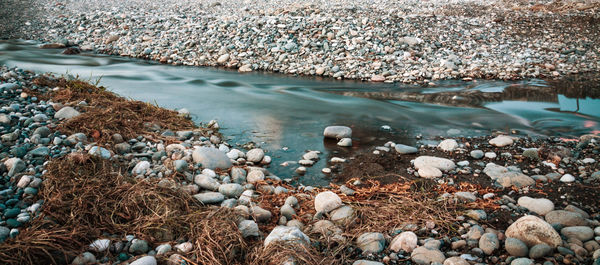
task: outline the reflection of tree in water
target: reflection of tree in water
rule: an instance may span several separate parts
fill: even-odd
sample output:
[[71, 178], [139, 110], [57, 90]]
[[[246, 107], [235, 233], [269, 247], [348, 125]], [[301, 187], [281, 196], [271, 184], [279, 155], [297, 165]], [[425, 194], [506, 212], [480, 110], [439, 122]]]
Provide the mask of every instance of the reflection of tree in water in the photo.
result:
[[507, 100], [516, 101], [553, 102], [558, 102], [558, 95], [561, 94], [569, 98], [600, 98], [600, 78], [593, 78], [578, 76], [557, 80], [548, 81], [548, 86], [543, 86], [520, 84], [514, 84], [506, 87], [500, 92], [483, 92], [479, 90], [472, 90], [468, 88], [462, 90], [433, 93], [409, 92], [385, 91], [335, 91], [331, 92], [347, 96], [360, 97], [381, 100], [396, 100], [413, 102], [428, 103], [452, 106], [467, 107], [483, 107], [486, 102], [498, 102]]

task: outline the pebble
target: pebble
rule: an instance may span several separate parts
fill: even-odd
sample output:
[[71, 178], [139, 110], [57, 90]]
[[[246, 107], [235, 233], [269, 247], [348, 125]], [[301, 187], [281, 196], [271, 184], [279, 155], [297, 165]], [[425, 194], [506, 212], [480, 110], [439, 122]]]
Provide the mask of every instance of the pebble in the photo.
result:
[[566, 183], [570, 183], [575, 181], [575, 177], [573, 175], [569, 174], [564, 174], [560, 179], [561, 182]]
[[412, 146], [405, 145], [401, 144], [396, 144], [394, 147], [395, 151], [401, 154], [413, 154], [418, 152], [418, 149]]

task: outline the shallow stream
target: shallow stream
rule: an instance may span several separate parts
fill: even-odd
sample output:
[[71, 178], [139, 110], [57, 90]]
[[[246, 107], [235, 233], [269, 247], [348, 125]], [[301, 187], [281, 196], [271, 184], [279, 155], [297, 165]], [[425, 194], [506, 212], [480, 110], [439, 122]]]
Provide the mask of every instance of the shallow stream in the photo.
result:
[[[61, 49], [39, 49], [33, 42], [11, 41], [0, 43], [0, 64], [34, 71], [67, 74], [94, 81], [101, 77], [99, 84], [124, 97], [155, 103], [163, 107], [174, 109], [187, 108], [196, 122], [206, 122], [212, 119], [218, 119], [223, 134], [229, 137], [228, 142], [234, 145], [253, 141], [267, 150], [277, 165], [285, 161], [298, 161], [305, 150], [319, 150], [325, 153], [320, 161], [298, 180], [303, 184], [326, 185], [329, 181], [319, 170], [326, 165], [327, 158], [335, 155], [344, 157], [346, 153], [390, 140], [400, 143], [414, 144], [418, 135], [426, 137], [455, 135], [468, 136], [487, 134], [493, 130], [519, 130], [523, 135], [571, 137], [600, 130], [600, 99], [593, 99], [584, 94], [568, 98], [560, 87], [554, 88], [542, 80], [530, 80], [515, 82], [491, 81], [453, 81], [441, 82], [434, 88], [415, 87], [406, 85], [333, 80], [314, 77], [294, 77], [264, 73], [239, 73], [235, 71], [207, 68], [162, 65], [157, 63], [120, 57], [88, 54], [63, 55]], [[323, 141], [322, 132], [327, 125], [345, 125], [354, 128], [353, 147], [349, 149], [337, 147], [334, 142]], [[272, 167], [273, 172], [283, 178], [291, 177], [296, 166], [292, 164], [288, 167]], [[382, 125], [390, 126], [391, 130], [380, 129]], [[521, 88], [528, 88], [523, 94]]]

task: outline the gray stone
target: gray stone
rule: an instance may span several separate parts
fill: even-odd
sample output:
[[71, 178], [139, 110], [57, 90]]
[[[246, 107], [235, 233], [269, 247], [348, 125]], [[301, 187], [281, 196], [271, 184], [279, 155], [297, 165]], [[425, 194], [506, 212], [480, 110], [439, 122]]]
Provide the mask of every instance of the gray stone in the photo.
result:
[[510, 238], [510, 237], [506, 239], [505, 244], [505, 248], [508, 253], [513, 256], [520, 257], [524, 257], [528, 255], [529, 251], [529, 250], [526, 244], [520, 240], [515, 238]]
[[129, 252], [137, 255], [141, 254], [145, 254], [149, 249], [148, 242], [144, 240], [138, 239], [133, 239], [129, 248]]
[[417, 247], [411, 254], [411, 260], [417, 264], [422, 265], [428, 265], [435, 262], [440, 263], [444, 262], [445, 258], [444, 254], [440, 250], [434, 249], [429, 249], [425, 247]]
[[562, 229], [561, 230], [561, 234], [566, 237], [569, 238], [575, 238], [583, 242], [584, 242], [593, 238], [594, 238], [594, 232], [592, 228], [585, 226], [574, 226], [572, 227], [566, 227]]
[[492, 233], [486, 233], [484, 234], [483, 234], [479, 241], [479, 248], [482, 249], [485, 254], [490, 255], [497, 249], [499, 248], [500, 244], [500, 243], [496, 234]]
[[470, 156], [475, 159], [479, 159], [483, 158], [484, 154], [484, 152], [480, 150], [474, 150], [470, 152]]
[[204, 189], [209, 190], [215, 191], [219, 189], [220, 184], [219, 183], [216, 179], [209, 176], [203, 174], [199, 174], [194, 177], [194, 183]]
[[530, 249], [529, 253], [529, 257], [532, 259], [536, 259], [544, 257], [550, 255], [552, 252], [553, 248], [549, 246], [546, 244], [537, 244]]
[[330, 215], [330, 220], [336, 224], [343, 226], [347, 225], [348, 224], [354, 220], [355, 216], [355, 212], [353, 208], [350, 206], [346, 205], [338, 208], [330, 212], [329, 217]]
[[452, 139], [445, 139], [439, 143], [438, 148], [444, 151], [450, 152], [456, 150], [454, 149], [458, 148], [458, 144], [456, 140]]
[[239, 184], [235, 183], [232, 183], [228, 184], [223, 184], [219, 186], [218, 191], [227, 197], [233, 198], [237, 198], [241, 195], [244, 190], [242, 186]]
[[231, 160], [227, 157], [225, 153], [215, 148], [201, 147], [194, 150], [192, 154], [193, 162], [201, 164], [203, 168], [216, 169], [216, 168], [227, 169], [231, 166]]
[[356, 261], [351, 264], [354, 265], [384, 265], [384, 264], [379, 262], [366, 260], [356, 260]]
[[182, 172], [186, 171], [188, 167], [188, 163], [184, 160], [174, 160], [173, 163], [174, 167], [177, 172]]
[[350, 138], [343, 138], [336, 144], [339, 146], [345, 147], [349, 147], [352, 146], [352, 139]]
[[242, 184], [246, 182], [246, 172], [243, 168], [237, 167], [232, 167], [231, 170], [230, 174], [231, 178], [232, 181], [239, 184]]
[[534, 180], [528, 176], [520, 172], [512, 171], [505, 167], [497, 165], [493, 163], [488, 163], [483, 171], [486, 174], [499, 185], [506, 188], [509, 187], [514, 186], [519, 188], [535, 184]]
[[412, 146], [405, 145], [401, 144], [396, 144], [394, 147], [395, 151], [401, 154], [413, 154], [418, 152], [418, 149]]
[[557, 224], [564, 226], [583, 226], [587, 225], [587, 221], [581, 214], [574, 212], [560, 210], [550, 212], [545, 215], [545, 219], [548, 223], [552, 225]]
[[280, 211], [281, 215], [286, 217], [288, 219], [286, 220], [291, 220], [296, 213], [292, 206], [288, 205], [289, 204], [284, 204], [280, 209]]
[[443, 174], [442, 173], [438, 168], [425, 165], [427, 166], [421, 166], [418, 170], [419, 177], [431, 179], [432, 178], [438, 178], [442, 177]]
[[252, 206], [251, 208], [251, 212], [254, 219], [259, 222], [267, 222], [271, 219], [272, 215], [273, 214], [269, 211], [262, 208], [258, 206]]
[[102, 147], [94, 146], [88, 152], [90, 155], [100, 157], [104, 159], [110, 159], [111, 155], [110, 151]]
[[62, 108], [54, 114], [54, 118], [59, 119], [70, 119], [79, 116], [80, 114], [78, 111], [71, 107], [67, 106]]
[[473, 193], [469, 192], [457, 192], [453, 195], [460, 201], [467, 202], [473, 202], [477, 200], [476, 196]]
[[378, 253], [384, 250], [385, 246], [385, 238], [383, 234], [379, 233], [368, 232], [362, 234], [356, 239], [356, 243], [357, 247], [361, 249], [363, 252], [370, 253]]
[[238, 228], [244, 238], [251, 237], [251, 236], [255, 237], [259, 237], [260, 236], [260, 232], [258, 226], [256, 222], [252, 220], [243, 220], [238, 224]]
[[206, 192], [204, 193], [200, 193], [192, 196], [199, 201], [204, 204], [215, 204], [220, 203], [225, 200], [225, 198], [223, 194], [216, 192]]
[[511, 265], [532, 265], [534, 264], [533, 260], [532, 260], [528, 258], [516, 258], [518, 259], [514, 259], [511, 263]]

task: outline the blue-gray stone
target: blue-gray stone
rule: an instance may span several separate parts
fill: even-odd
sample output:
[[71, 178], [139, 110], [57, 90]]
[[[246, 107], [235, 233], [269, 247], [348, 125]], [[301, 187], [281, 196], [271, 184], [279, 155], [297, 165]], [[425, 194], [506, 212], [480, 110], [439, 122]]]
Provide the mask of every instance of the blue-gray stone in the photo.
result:
[[0, 226], [0, 243], [4, 241], [10, 234], [10, 230], [9, 228], [4, 226]]
[[394, 147], [396, 151], [397, 152], [401, 154], [410, 154], [417, 153], [418, 151], [418, 149], [412, 146], [405, 145], [401, 144], [396, 144]]
[[133, 239], [129, 248], [129, 252], [137, 255], [142, 254], [146, 254], [144, 253], [148, 252], [149, 248], [147, 241], [139, 239]]
[[21, 211], [21, 209], [19, 208], [11, 208], [4, 211], [4, 217], [7, 218], [12, 218], [17, 216]]
[[46, 137], [50, 134], [50, 130], [49, 128], [45, 126], [41, 126], [41, 127], [36, 128], [33, 134], [35, 135], [36, 134], [41, 136], [42, 137]]
[[30, 151], [29, 154], [31, 154], [33, 156], [48, 156], [50, 153], [50, 149], [48, 147], [42, 146]]
[[225, 199], [224, 195], [218, 192], [207, 192], [203, 193], [200, 193], [193, 196], [196, 199], [205, 204], [213, 204], [220, 203]]
[[12, 90], [16, 89], [20, 87], [18, 84], [14, 83], [3, 83], [5, 84], [0, 84], [0, 91], [3, 91]]
[[173, 162], [175, 170], [178, 172], [184, 172], [188, 167], [188, 163], [184, 160], [176, 160]]
[[15, 228], [21, 226], [22, 224], [15, 219], [11, 218], [6, 220], [6, 225], [10, 228]]
[[96, 146], [94, 146], [89, 150], [89, 154], [91, 155], [100, 157], [104, 159], [109, 159], [111, 156], [110, 151], [104, 148]]
[[27, 194], [36, 195], [38, 193], [38, 189], [36, 188], [31, 187], [27, 187], [24, 189], [24, 193]]
[[242, 186], [239, 184], [235, 183], [231, 183], [229, 184], [223, 184], [219, 186], [218, 191], [222, 194], [228, 197], [233, 198], [237, 198], [241, 195], [244, 190]]

